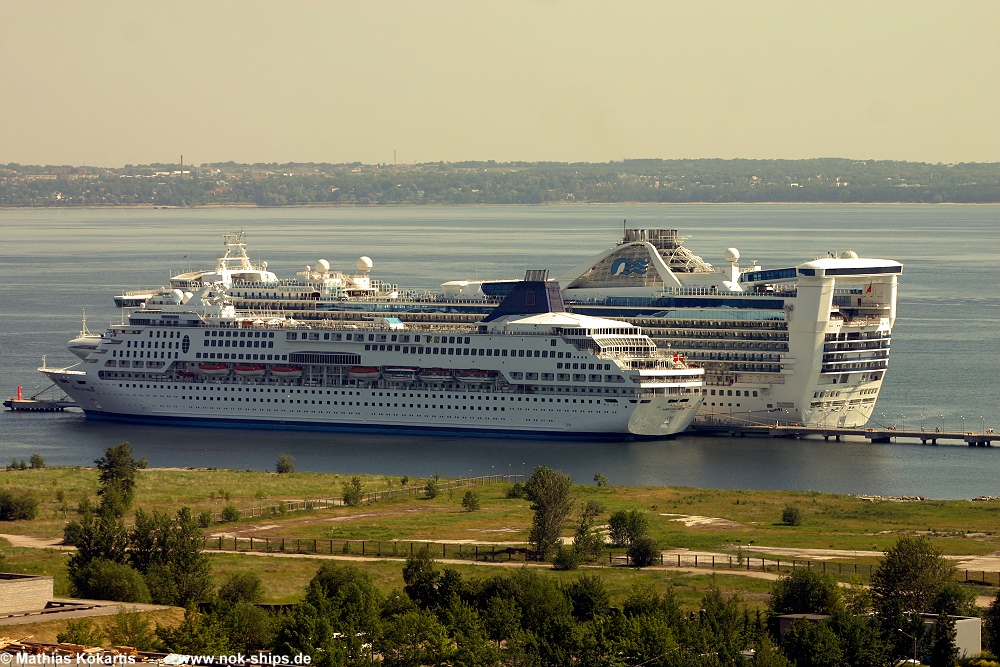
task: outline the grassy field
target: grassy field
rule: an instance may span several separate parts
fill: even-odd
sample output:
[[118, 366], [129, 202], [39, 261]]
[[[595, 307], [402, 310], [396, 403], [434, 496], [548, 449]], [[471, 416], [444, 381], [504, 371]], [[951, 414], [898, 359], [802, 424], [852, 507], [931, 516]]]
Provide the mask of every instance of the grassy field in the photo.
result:
[[[904, 534], [926, 534], [946, 554], [982, 555], [1000, 551], [1000, 502], [875, 500], [808, 492], [717, 490], [669, 487], [606, 487], [575, 485], [575, 506], [597, 499], [605, 508], [601, 522], [617, 509], [645, 509], [652, 534], [664, 548], [683, 548], [735, 554], [738, 544], [743, 554], [752, 555], [757, 546], [882, 551]], [[386, 546], [393, 541], [466, 541], [483, 545], [525, 544], [533, 515], [528, 500], [507, 497], [508, 484], [468, 487], [480, 494], [481, 511], [468, 512], [460, 505], [467, 487], [444, 491], [435, 499], [409, 498], [350, 507], [282, 513], [208, 527], [205, 534], [278, 539], [382, 541]], [[139, 472], [135, 507], [172, 513], [182, 506], [218, 512], [227, 505], [243, 508], [267, 506], [277, 502], [339, 497], [351, 475], [308, 473], [279, 474], [257, 471], [147, 469]], [[0, 522], [0, 533], [58, 539], [81, 499], [97, 500], [97, 471], [92, 468], [46, 468], [0, 472], [0, 489], [30, 492], [40, 503], [36, 520]], [[696, 609], [703, 594], [714, 585], [727, 594], [738, 594], [749, 608], [764, 607], [773, 581], [727, 573], [601, 568], [600, 573], [616, 605], [636, 583], [650, 583], [662, 591], [669, 583], [687, 608]], [[323, 560], [315, 557], [275, 557], [211, 552], [213, 575], [219, 584], [232, 573], [251, 570], [261, 575], [268, 602], [296, 602]], [[12, 547], [0, 539], [3, 568], [8, 571], [53, 575], [56, 596], [69, 596], [66, 562], [70, 554], [62, 550]], [[370, 574], [384, 592], [403, 588], [401, 560], [350, 560]], [[52, 622], [17, 627], [17, 635], [35, 634], [35, 641], [52, 641], [64, 623]], [[467, 578], [494, 576], [500, 569], [479, 564], [448, 564]], [[400, 487], [400, 478], [362, 476], [365, 492]], [[790, 504], [801, 509], [802, 523], [792, 527], [781, 523], [782, 510]], [[153, 620], [168, 626], [180, 621], [179, 611], [158, 614]], [[544, 570], [553, 576], [569, 582], [585, 573]], [[573, 535], [574, 517], [565, 525], [564, 536]], [[410, 485], [424, 485], [426, 479], [410, 479]], [[865, 563], [865, 558], [840, 559]]]
[[[901, 534], [926, 533], [947, 554], [987, 554], [1000, 549], [1000, 502], [930, 501], [901, 502], [808, 492], [713, 490], [671, 487], [602, 487], [578, 485], [574, 489], [579, 505], [593, 498], [605, 506], [605, 518], [617, 509], [644, 508], [648, 513], [652, 535], [665, 546], [707, 550], [734, 550], [733, 544], [855, 550], [884, 550]], [[481, 497], [482, 511], [466, 513], [460, 503], [466, 489], [447, 491], [432, 500], [413, 498], [365, 505], [264, 516], [234, 524], [215, 524], [206, 532], [308, 539], [395, 540], [468, 540], [483, 544], [526, 541], [532, 518], [528, 500], [505, 497], [508, 485], [497, 484], [473, 488]], [[259, 507], [281, 501], [339, 497], [348, 475], [309, 473], [279, 474], [257, 471], [149, 469], [140, 471], [135, 506], [171, 512], [186, 505], [196, 514], [206, 510], [217, 512], [229, 504], [239, 508]], [[44, 468], [0, 473], [0, 489], [25, 490], [39, 499], [39, 517], [32, 521], [3, 522], [0, 532], [57, 539], [82, 498], [97, 500], [97, 471], [92, 468]], [[365, 491], [399, 488], [400, 478], [362, 476]], [[795, 504], [802, 512], [801, 526], [787, 526], [780, 523], [783, 508]], [[687, 527], [677, 515], [710, 517], [717, 520]], [[571, 521], [564, 534], [572, 535]]]

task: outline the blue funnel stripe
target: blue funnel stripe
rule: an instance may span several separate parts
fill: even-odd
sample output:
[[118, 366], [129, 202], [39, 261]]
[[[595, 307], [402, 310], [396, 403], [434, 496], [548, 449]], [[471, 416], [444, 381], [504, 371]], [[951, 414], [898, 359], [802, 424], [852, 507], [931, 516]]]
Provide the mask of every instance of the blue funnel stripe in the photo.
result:
[[482, 321], [489, 322], [505, 316], [542, 314], [552, 312], [566, 312], [558, 282], [522, 281], [515, 284], [501, 303]]

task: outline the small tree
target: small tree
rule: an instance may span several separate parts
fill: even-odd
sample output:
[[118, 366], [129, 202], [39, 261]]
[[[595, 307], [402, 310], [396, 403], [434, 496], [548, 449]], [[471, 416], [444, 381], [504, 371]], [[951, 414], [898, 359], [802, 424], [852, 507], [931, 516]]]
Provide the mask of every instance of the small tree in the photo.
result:
[[648, 517], [642, 510], [633, 509], [631, 510], [620, 510], [613, 513], [609, 520], [609, 535], [613, 543], [629, 548], [635, 541], [647, 536], [649, 525]]
[[102, 498], [102, 504], [107, 506], [107, 511], [122, 517], [134, 500], [134, 492], [139, 464], [133, 457], [134, 452], [129, 442], [123, 442], [117, 445], [106, 448], [104, 457], [94, 460], [99, 472], [99, 480], [102, 486], [98, 493]]
[[276, 464], [276, 472], [280, 474], [295, 473], [294, 458], [291, 454], [283, 453], [279, 455]]
[[607, 478], [600, 472], [596, 472], [594, 476], [594, 480], [595, 484], [599, 487], [607, 487], [609, 482]]
[[427, 499], [434, 499], [440, 494], [440, 476], [438, 472], [435, 472], [433, 476], [430, 478], [425, 486], [425, 491]]
[[791, 574], [780, 579], [773, 586], [769, 610], [774, 615], [807, 613], [816, 614], [833, 614], [841, 605], [841, 593], [837, 583], [832, 576], [811, 568], [796, 568]]
[[130, 646], [142, 651], [148, 651], [155, 648], [156, 639], [152, 631], [148, 620], [134, 608], [128, 610], [123, 607], [119, 607], [119, 611], [103, 625], [104, 634], [112, 646]]
[[572, 615], [580, 622], [586, 622], [608, 613], [610, 605], [610, 598], [602, 578], [598, 575], [584, 575], [579, 579], [565, 586], [563, 592], [572, 604]]
[[229, 504], [224, 507], [221, 513], [221, 521], [224, 523], [234, 523], [240, 521], [240, 513], [234, 504]]
[[363, 499], [363, 482], [359, 476], [354, 476], [344, 486], [342, 497], [345, 504], [352, 507], [360, 506]]
[[44, 458], [40, 455], [36, 453], [32, 455], [29, 460], [30, 468], [35, 469], [45, 468], [45, 462]]
[[794, 505], [787, 505], [782, 512], [782, 523], [789, 526], [797, 526], [801, 524], [802, 520], [802, 513], [800, 508]]
[[902, 537], [885, 552], [885, 557], [872, 575], [871, 588], [876, 607], [883, 616], [889, 616], [885, 611], [898, 605], [903, 611], [924, 613], [941, 611], [934, 608], [941, 600], [941, 593], [955, 578], [955, 565], [944, 559], [940, 550], [932, 544], [928, 538], [922, 537]]
[[598, 516], [604, 511], [604, 507], [598, 501], [590, 500], [582, 506], [580, 521], [573, 542], [574, 549], [581, 560], [591, 562], [599, 558], [604, 547], [604, 536], [593, 527]]
[[478, 493], [473, 490], [467, 490], [462, 501], [462, 505], [467, 511], [472, 512], [480, 510], [480, 498]]
[[547, 558], [555, 549], [559, 541], [562, 528], [570, 513], [573, 505], [573, 498], [571, 494], [572, 477], [540, 465], [532, 474], [525, 485], [525, 494], [532, 503], [531, 508], [534, 512], [529, 540], [543, 558]]

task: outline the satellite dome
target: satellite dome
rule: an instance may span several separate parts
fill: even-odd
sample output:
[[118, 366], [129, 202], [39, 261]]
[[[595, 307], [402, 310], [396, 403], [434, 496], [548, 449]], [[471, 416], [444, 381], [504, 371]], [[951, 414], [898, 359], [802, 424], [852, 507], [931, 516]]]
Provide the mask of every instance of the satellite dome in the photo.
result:
[[175, 304], [179, 304], [183, 303], [184, 293], [182, 290], [176, 288], [171, 291], [170, 295], [171, 301]]
[[357, 260], [356, 265], [358, 271], [364, 273], [370, 271], [373, 267], [373, 262], [370, 257], [366, 256], [362, 256]]
[[740, 254], [737, 248], [729, 247], [725, 252], [724, 257], [726, 262], [731, 263], [735, 263], [739, 261], [740, 257]]
[[317, 270], [325, 273], [330, 271], [330, 265], [328, 261], [324, 259], [319, 259], [317, 265]]
[[841, 258], [844, 259], [857, 259], [858, 255], [855, 251], [851, 250], [847, 250], [842, 253]]

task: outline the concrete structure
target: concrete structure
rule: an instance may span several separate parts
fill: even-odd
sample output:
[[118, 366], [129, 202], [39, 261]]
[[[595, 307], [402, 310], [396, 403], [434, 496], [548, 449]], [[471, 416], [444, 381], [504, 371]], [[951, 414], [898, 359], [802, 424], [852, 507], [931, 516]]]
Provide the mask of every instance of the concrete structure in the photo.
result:
[[10, 573], [0, 573], [0, 614], [6, 614], [44, 609], [53, 596], [53, 577]]
[[[970, 658], [978, 656], [982, 653], [982, 619], [978, 617], [948, 616], [955, 623], [956, 635], [956, 642], [959, 658]], [[922, 614], [925, 633], [929, 634], [933, 632], [933, 627], [937, 619], [937, 615], [929, 614]]]

